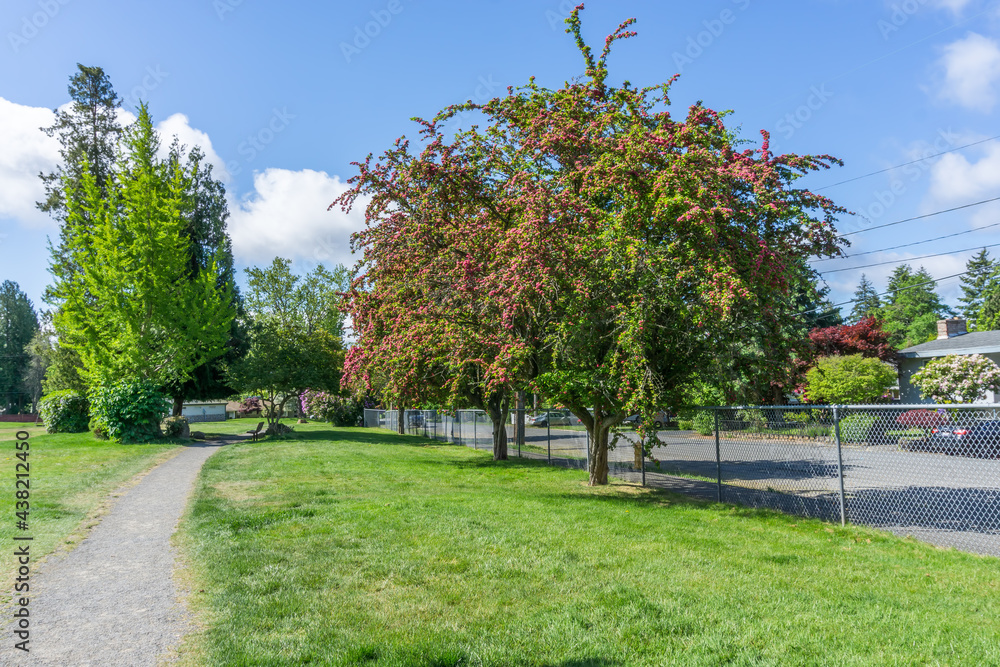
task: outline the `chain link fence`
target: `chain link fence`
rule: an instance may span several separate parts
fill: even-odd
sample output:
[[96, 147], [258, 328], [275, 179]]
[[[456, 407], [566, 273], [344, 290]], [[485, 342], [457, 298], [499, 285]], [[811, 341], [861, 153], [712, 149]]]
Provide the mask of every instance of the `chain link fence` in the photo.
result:
[[[698, 419], [657, 431], [661, 445], [652, 448], [649, 458], [637, 454], [638, 435], [626, 425], [616, 429], [617, 443], [609, 455], [609, 474], [631, 481], [709, 499], [832, 521], [847, 522], [879, 528], [939, 545], [1000, 557], [1000, 407], [973, 405], [888, 406], [785, 406], [702, 408]], [[516, 410], [506, 426], [509, 456], [545, 460], [558, 465], [586, 470], [590, 437], [578, 420], [562, 410], [526, 412], [523, 437], [516, 437]], [[406, 433], [492, 451], [492, 425], [485, 412], [473, 410], [443, 411], [406, 410], [403, 416]], [[365, 410], [365, 426], [397, 430], [397, 411]]]

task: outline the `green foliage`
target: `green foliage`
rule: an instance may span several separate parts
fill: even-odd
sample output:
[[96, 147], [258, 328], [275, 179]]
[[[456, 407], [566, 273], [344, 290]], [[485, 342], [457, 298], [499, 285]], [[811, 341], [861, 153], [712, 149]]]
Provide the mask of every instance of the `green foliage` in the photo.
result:
[[975, 322], [975, 328], [977, 331], [1000, 330], [1000, 275], [993, 276], [984, 289], [983, 302]]
[[868, 414], [851, 414], [844, 418], [840, 422], [840, 434], [841, 442], [848, 443], [858, 443], [866, 441], [871, 429], [877, 421], [876, 415]]
[[163, 422], [163, 433], [166, 437], [175, 438], [187, 438], [190, 434], [190, 427], [187, 418], [182, 416], [169, 416]]
[[363, 417], [364, 409], [362, 402], [349, 397], [345, 397], [332, 393], [320, 391], [305, 391], [301, 398], [301, 405], [302, 411], [308, 418], [327, 422], [335, 426], [357, 426]]
[[997, 262], [989, 257], [988, 249], [984, 248], [970, 259], [966, 265], [966, 273], [960, 279], [962, 295], [959, 297], [960, 309], [962, 316], [967, 319], [969, 328], [977, 330], [986, 330], [977, 325], [977, 320], [983, 307], [987, 289], [998, 270]]
[[16, 412], [19, 402], [18, 397], [24, 393], [24, 378], [29, 368], [30, 356], [26, 349], [39, 327], [36, 313], [30, 300], [15, 282], [7, 280], [0, 284], [0, 412], [8, 411]]
[[862, 274], [859, 286], [854, 294], [854, 304], [849, 319], [852, 324], [856, 324], [866, 317], [871, 316], [878, 316], [882, 305], [877, 291], [874, 286], [867, 278], [865, 274]]
[[694, 430], [694, 424], [693, 420], [678, 420], [678, 429], [683, 431], [687, 431]]
[[89, 403], [86, 397], [78, 393], [68, 390], [63, 390], [46, 395], [40, 402], [40, 414], [48, 433], [73, 433], [84, 432], [88, 430], [89, 414]]
[[785, 421], [800, 424], [805, 424], [810, 422], [813, 420], [809, 410], [789, 410], [782, 413]]
[[914, 272], [908, 264], [902, 264], [895, 269], [889, 280], [887, 302], [882, 311], [885, 330], [891, 333], [890, 343], [898, 349], [922, 343], [936, 336], [936, 322], [943, 317], [953, 315], [952, 309], [945, 305], [935, 291], [936, 283], [923, 267]]
[[93, 430], [103, 430], [111, 441], [121, 443], [146, 442], [160, 436], [160, 423], [166, 414], [168, 405], [166, 398], [158, 386], [148, 381], [121, 380], [117, 382], [96, 386], [91, 392], [91, 409], [94, 419]]
[[[103, 193], [88, 165], [84, 162], [80, 184], [64, 181], [67, 208], [66, 229], [71, 231], [61, 255], [53, 252], [52, 267], [56, 283], [50, 294], [59, 307], [54, 318], [61, 343], [79, 352], [89, 383], [106, 384], [122, 378], [146, 379], [160, 386], [185, 380], [195, 367], [222, 354], [234, 314], [231, 295], [217, 284], [220, 275], [215, 267], [191, 276], [188, 218], [192, 201], [189, 195], [191, 176], [174, 160], [161, 161], [156, 157], [160, 142], [144, 105], [136, 122], [126, 134], [113, 178]], [[64, 271], [64, 259], [74, 269]]]
[[806, 393], [809, 401], [814, 403], [837, 404], [861, 404], [877, 402], [883, 397], [887, 389], [896, 382], [896, 371], [894, 367], [875, 358], [867, 358], [857, 353], [856, 355], [821, 357], [814, 368], [807, 373], [807, 386]]
[[911, 376], [911, 383], [919, 389], [922, 397], [938, 403], [971, 403], [984, 397], [987, 390], [1000, 392], [1000, 367], [988, 357], [978, 354], [970, 355], [950, 355], [933, 359]]
[[709, 410], [699, 410], [695, 415], [692, 423], [695, 430], [702, 435], [711, 435], [714, 433], [715, 425], [714, 413]]
[[299, 330], [308, 335], [321, 330], [337, 338], [342, 338], [344, 316], [340, 309], [341, 298], [339, 293], [349, 288], [347, 269], [339, 265], [331, 272], [321, 264], [302, 278], [291, 273], [290, 260], [276, 257], [270, 266], [265, 268], [251, 267], [246, 270], [248, 287], [247, 306], [256, 321], [275, 320], [282, 328]]

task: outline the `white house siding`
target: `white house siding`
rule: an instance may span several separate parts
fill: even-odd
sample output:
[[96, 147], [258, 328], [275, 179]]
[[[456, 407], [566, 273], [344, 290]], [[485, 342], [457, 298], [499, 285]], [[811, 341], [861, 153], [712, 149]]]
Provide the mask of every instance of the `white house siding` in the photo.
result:
[[226, 403], [187, 403], [183, 405], [182, 416], [186, 417], [189, 422], [202, 422], [225, 421], [227, 417], [226, 410]]

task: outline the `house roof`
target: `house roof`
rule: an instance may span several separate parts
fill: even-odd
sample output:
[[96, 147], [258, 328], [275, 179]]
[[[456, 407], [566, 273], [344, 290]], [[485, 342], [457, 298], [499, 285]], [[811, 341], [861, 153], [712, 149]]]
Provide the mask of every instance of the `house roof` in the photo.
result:
[[975, 354], [1000, 353], [1000, 331], [982, 331], [963, 334], [944, 339], [935, 340], [913, 346], [900, 350], [900, 355], [909, 358], [919, 358], [938, 357], [953, 354]]

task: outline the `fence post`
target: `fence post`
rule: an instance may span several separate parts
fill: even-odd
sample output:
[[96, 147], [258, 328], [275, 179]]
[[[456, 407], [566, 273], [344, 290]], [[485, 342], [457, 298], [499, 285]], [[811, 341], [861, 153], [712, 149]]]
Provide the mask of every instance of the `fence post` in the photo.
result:
[[434, 412], [435, 416], [434, 417], [434, 434], [433, 438], [436, 442], [437, 438], [437, 424], [438, 418], [440, 414], [440, 410], [435, 408]]
[[645, 459], [644, 436], [641, 440], [642, 452], [641, 464], [641, 468], [642, 486], [646, 486], [646, 476]]
[[474, 434], [474, 447], [477, 451], [478, 449], [478, 412], [474, 410], [473, 414], [474, 430], [473, 436]]
[[547, 411], [546, 415], [547, 437], [547, 462], [551, 465], [551, 426], [550, 421], [551, 417], [551, 413]]
[[722, 486], [721, 461], [720, 440], [718, 409], [713, 409], [715, 438], [715, 445], [717, 469], [717, 499], [721, 504], [723, 495]]
[[842, 526], [846, 526], [846, 513], [845, 494], [842, 451], [839, 426], [840, 422], [839, 415], [839, 408], [834, 405], [833, 410], [834, 430], [835, 442], [837, 453], [837, 460], [839, 487], [839, 497], [841, 522]]

